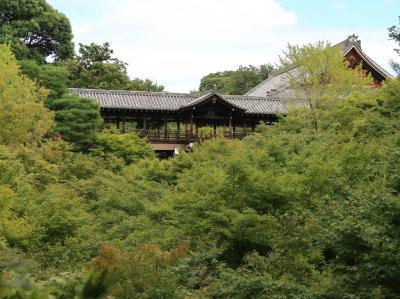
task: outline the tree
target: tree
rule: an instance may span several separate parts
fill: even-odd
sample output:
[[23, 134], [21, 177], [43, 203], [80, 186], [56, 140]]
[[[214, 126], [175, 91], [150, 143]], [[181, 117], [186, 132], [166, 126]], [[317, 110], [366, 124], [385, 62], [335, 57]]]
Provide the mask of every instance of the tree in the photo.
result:
[[4, 45], [0, 45], [0, 144], [14, 145], [28, 143], [40, 142], [46, 133], [52, 129], [53, 123], [53, 114], [44, 107], [44, 100], [47, 95], [45, 90], [37, 88], [31, 80], [21, 74], [15, 58], [8, 47]]
[[136, 79], [131, 81], [127, 73], [127, 64], [117, 58], [113, 57], [114, 52], [110, 47], [110, 43], [105, 43], [102, 45], [92, 43], [89, 45], [80, 44], [79, 54], [74, 57], [74, 59], [70, 60], [66, 64], [70, 73], [70, 86], [74, 87], [91, 88], [131, 90], [139, 90], [162, 91], [164, 87], [156, 84], [148, 79], [144, 80]]
[[96, 137], [95, 145], [90, 151], [97, 156], [100, 156], [106, 158], [110, 156], [115, 156], [122, 159], [127, 164], [131, 164], [136, 162], [141, 159], [150, 158], [155, 158], [153, 149], [149, 146], [147, 142], [134, 134], [122, 134], [118, 132], [112, 131], [104, 131], [97, 134]]
[[[394, 41], [399, 45], [400, 45], [400, 26], [393, 26], [388, 29], [389, 33], [389, 39], [393, 40]], [[395, 62], [396, 61], [391, 61], [391, 65], [397, 74], [400, 74], [400, 64]], [[398, 48], [397, 49], [393, 49], [400, 55], [400, 49]], [[400, 17], [399, 18], [400, 20]]]
[[112, 89], [124, 89], [127, 85], [129, 81], [126, 68], [127, 64], [113, 57], [113, 51], [108, 43], [101, 45], [93, 44], [87, 45], [79, 44], [79, 54], [74, 59], [69, 61], [67, 65], [70, 72], [70, 86], [75, 87], [93, 88]]
[[0, 5], [0, 43], [6, 43], [10, 44], [12, 50], [18, 59], [34, 59], [43, 63], [47, 58], [52, 57], [58, 60], [66, 59], [72, 57], [73, 53], [72, 33], [71, 26], [67, 17], [53, 8], [44, 0], [28, 0], [24, 1], [8, 0], [1, 0]]
[[372, 84], [372, 79], [364, 73], [360, 66], [354, 70], [349, 69], [348, 62], [344, 59], [339, 47], [332, 47], [329, 43], [321, 42], [314, 44], [309, 44], [303, 47], [288, 45], [288, 50], [280, 57], [281, 69], [286, 69], [289, 79], [289, 86], [294, 92], [293, 96], [299, 100], [306, 101], [310, 108], [300, 113], [310, 113], [311, 124], [313, 129], [318, 132], [319, 128], [318, 119], [322, 111], [330, 109], [341, 102], [362, 91], [368, 86]]
[[47, 107], [55, 112], [56, 125], [54, 130], [62, 135], [60, 136], [65, 140], [73, 143], [75, 150], [80, 150], [85, 151], [94, 143], [95, 139], [96, 131], [102, 122], [99, 105], [94, 100], [82, 98], [70, 95], [67, 95], [60, 99], [49, 99], [46, 103]]
[[143, 91], [148, 91], [161, 92], [164, 90], [164, 86], [163, 85], [159, 85], [148, 79], [143, 80], [143, 79], [136, 78], [132, 80], [131, 80], [128, 85], [127, 88], [128, 90]]
[[34, 60], [22, 60], [18, 62], [20, 64], [22, 73], [28, 76], [33, 80], [36, 81], [39, 86], [42, 86], [49, 90], [49, 98], [61, 98], [64, 94], [68, 92], [67, 84], [69, 74], [67, 70], [64, 66], [52, 63], [40, 64]]
[[247, 66], [239, 66], [238, 70], [232, 71], [228, 71], [213, 73], [211, 73], [201, 79], [200, 87], [199, 88], [201, 92], [209, 90], [214, 90], [224, 94], [232, 94], [241, 95], [245, 93], [258, 84], [269, 77], [274, 68], [271, 64], [264, 65], [257, 67], [251, 65]]

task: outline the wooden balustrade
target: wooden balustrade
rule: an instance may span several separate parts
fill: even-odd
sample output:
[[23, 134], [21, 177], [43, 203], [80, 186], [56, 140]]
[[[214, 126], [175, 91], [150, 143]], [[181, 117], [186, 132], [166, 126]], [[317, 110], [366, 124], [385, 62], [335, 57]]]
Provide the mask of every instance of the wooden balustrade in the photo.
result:
[[187, 131], [183, 130], [179, 131], [175, 130], [153, 130], [135, 129], [130, 131], [137, 134], [138, 136], [143, 138], [146, 137], [151, 142], [192, 142], [199, 141], [201, 142], [207, 140], [220, 138], [233, 139], [242, 139], [249, 134], [246, 132], [242, 132], [224, 131], [223, 134], [218, 134], [214, 131], [207, 133], [201, 132], [197, 134], [188, 130]]

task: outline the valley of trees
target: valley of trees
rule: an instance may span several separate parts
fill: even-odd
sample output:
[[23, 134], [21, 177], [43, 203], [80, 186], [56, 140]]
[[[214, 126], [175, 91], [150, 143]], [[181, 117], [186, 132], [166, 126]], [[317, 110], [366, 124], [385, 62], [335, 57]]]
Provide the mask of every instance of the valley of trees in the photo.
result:
[[[301, 47], [290, 46], [281, 59], [282, 66], [301, 65], [302, 79], [292, 78], [293, 88], [311, 104], [312, 109], [292, 110], [272, 126], [260, 124], [255, 134], [242, 140], [214, 140], [194, 147], [193, 152], [181, 154], [168, 160], [159, 160], [146, 141], [132, 134], [123, 134], [111, 129], [100, 131], [101, 119], [98, 105], [93, 101], [66, 95], [69, 80], [84, 82], [93, 80], [105, 88], [113, 88], [106, 84], [134, 84], [123, 75], [125, 64], [114, 58], [108, 44], [81, 46], [80, 54], [65, 59], [68, 47], [57, 47], [51, 52], [21, 42], [24, 34], [13, 25], [15, 18], [32, 18], [18, 0], [4, 0], [0, 5], [16, 14], [0, 14], [0, 33], [8, 45], [0, 45], [0, 299], [96, 298], [399, 298], [400, 289], [400, 79], [390, 80], [380, 89], [368, 89], [370, 78], [348, 68], [339, 50], [323, 43]], [[38, 0], [25, 1], [49, 11], [49, 23], [57, 12]], [[102, 75], [97, 78], [88, 59], [95, 62]], [[62, 55], [52, 63], [41, 60], [48, 55]], [[119, 73], [112, 82], [106, 74]], [[68, 29], [62, 15], [57, 16]]]

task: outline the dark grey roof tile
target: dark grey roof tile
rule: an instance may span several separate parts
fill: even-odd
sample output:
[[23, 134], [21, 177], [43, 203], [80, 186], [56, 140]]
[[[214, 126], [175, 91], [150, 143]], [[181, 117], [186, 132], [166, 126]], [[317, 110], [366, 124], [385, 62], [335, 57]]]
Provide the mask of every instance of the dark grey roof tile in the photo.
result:
[[96, 100], [103, 109], [147, 110], [156, 111], [176, 111], [197, 104], [211, 96], [216, 95], [230, 104], [234, 107], [244, 110], [247, 114], [269, 114], [286, 113], [292, 107], [302, 108], [307, 106], [304, 101], [288, 100], [278, 97], [261, 97], [234, 95], [221, 95], [213, 92], [209, 92], [203, 95], [197, 96], [192, 94], [161, 92], [146, 92], [130, 91], [71, 88], [69, 93], [85, 98], [92, 98]]

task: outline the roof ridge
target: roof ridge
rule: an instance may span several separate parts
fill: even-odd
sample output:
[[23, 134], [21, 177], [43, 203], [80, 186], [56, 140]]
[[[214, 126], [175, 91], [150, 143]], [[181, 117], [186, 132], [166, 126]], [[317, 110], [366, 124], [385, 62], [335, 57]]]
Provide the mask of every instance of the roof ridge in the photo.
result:
[[183, 96], [187, 96], [195, 98], [197, 98], [197, 96], [193, 94], [187, 93], [180, 93], [164, 91], [160, 92], [154, 91], [145, 91], [125, 90], [113, 90], [101, 89], [81, 88], [68, 88], [68, 90], [73, 91], [81, 91], [96, 92], [110, 94], [119, 94], [117, 93], [124, 94], [138, 94], [159, 95], [170, 95]]
[[264, 97], [260, 96], [256, 96], [242, 95], [221, 95], [225, 98], [236, 98], [241, 99], [264, 100], [275, 100], [279, 101], [279, 99], [272, 98], [268, 96]]

